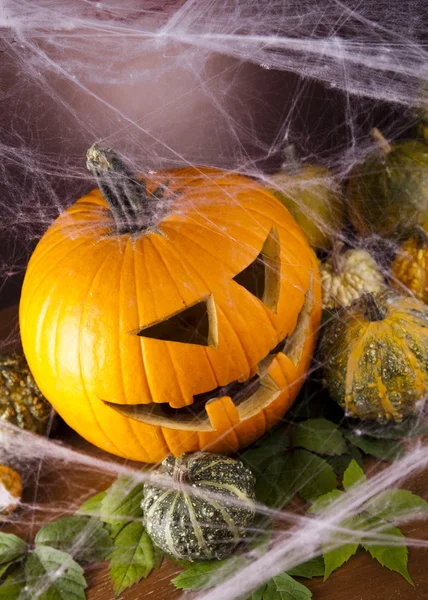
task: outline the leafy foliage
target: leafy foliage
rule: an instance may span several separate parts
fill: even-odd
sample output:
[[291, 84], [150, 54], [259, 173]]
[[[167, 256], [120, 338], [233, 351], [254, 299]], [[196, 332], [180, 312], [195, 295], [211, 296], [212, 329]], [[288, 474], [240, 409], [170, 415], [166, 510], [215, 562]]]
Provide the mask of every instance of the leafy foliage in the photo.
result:
[[[35, 550], [29, 554], [24, 541], [13, 535], [0, 533], [0, 600], [30, 600], [36, 584], [39, 593], [41, 581], [46, 583], [40, 600], [81, 600], [85, 598], [86, 583], [79, 562], [86, 563], [109, 559], [111, 580], [117, 595], [147, 576], [162, 563], [162, 554], [153, 545], [142, 524], [143, 484], [129, 477], [119, 477], [109, 489], [90, 498], [80, 507], [75, 516], [63, 517], [42, 527], [35, 537]], [[256, 495], [259, 502], [278, 509], [289, 503], [296, 494], [312, 503], [308, 513], [328, 511], [337, 502], [366, 480], [363, 468], [363, 452], [384, 460], [391, 460], [402, 453], [396, 426], [383, 436], [371, 428], [351, 431], [325, 418], [321, 409], [308, 420], [293, 425], [286, 431], [282, 426], [267, 435], [242, 454], [242, 459], [256, 475]], [[341, 527], [361, 534], [374, 530], [393, 537], [390, 544], [371, 544], [369, 535], [362, 538], [361, 546], [382, 565], [400, 574], [412, 584], [407, 568], [408, 555], [403, 534], [392, 523], [401, 519], [427, 513], [428, 502], [406, 490], [392, 489], [382, 492], [365, 503], [361, 513], [342, 522]], [[353, 556], [359, 546], [342, 530], [321, 549], [322, 555], [274, 577], [247, 596], [244, 600], [308, 600], [312, 593], [292, 577], [311, 578], [321, 576], [325, 579]], [[186, 590], [201, 590], [220, 583], [268, 550], [272, 534], [272, 524], [266, 516], [259, 515], [246, 541], [247, 555], [235, 555], [226, 560], [187, 564], [185, 570], [172, 580], [176, 588]], [[337, 475], [343, 475], [344, 492], [338, 489]], [[415, 427], [406, 424], [411, 436]]]
[[283, 454], [272, 458], [265, 467], [263, 471], [256, 481], [256, 497], [258, 501], [270, 507], [279, 509], [288, 504], [294, 496], [296, 491], [295, 486], [294, 467], [292, 458], [290, 454]]
[[368, 502], [365, 508], [373, 516], [390, 521], [394, 521], [404, 517], [408, 518], [428, 513], [428, 502], [407, 490], [395, 489], [390, 489], [382, 492]]
[[358, 463], [354, 460], [352, 460], [349, 465], [344, 474], [343, 479], [343, 485], [344, 489], [348, 491], [354, 486], [360, 483], [364, 483], [367, 479], [363, 470]]
[[342, 434], [334, 423], [323, 418], [309, 419], [298, 424], [294, 430], [292, 442], [294, 447], [301, 448], [320, 454], [335, 455], [340, 455], [345, 453], [347, 449], [346, 443]]
[[100, 516], [101, 520], [110, 525], [112, 538], [116, 537], [126, 524], [134, 520], [142, 517], [143, 513], [141, 507], [141, 503], [143, 499], [144, 483], [136, 483], [133, 478], [126, 476], [119, 476], [117, 479], [107, 491], [106, 495], [102, 498], [100, 508]]
[[83, 575], [83, 569], [73, 560], [69, 554], [47, 546], [38, 546], [29, 556], [25, 566], [25, 570], [27, 591], [29, 598], [37, 598], [40, 600], [85, 600], [85, 589], [87, 585]]
[[381, 460], [391, 461], [400, 457], [403, 453], [403, 448], [396, 440], [382, 439], [378, 439], [367, 436], [347, 433], [345, 435], [350, 443], [362, 450], [365, 453], [375, 457]]
[[301, 577], [311, 579], [311, 578], [324, 575], [324, 561], [322, 557], [316, 557], [291, 569], [287, 571], [288, 575], [295, 577]]
[[293, 465], [295, 472], [295, 481], [296, 489], [301, 497], [305, 500], [312, 500], [325, 493], [329, 492], [337, 487], [337, 481], [336, 476], [332, 468], [327, 461], [316, 455], [305, 450], [296, 450], [293, 454]]
[[249, 600], [306, 600], [311, 598], [312, 594], [308, 588], [300, 583], [294, 580], [291, 576], [286, 573], [281, 573], [280, 575], [276, 576], [271, 579], [250, 596]]
[[80, 508], [75, 512], [80, 515], [96, 517], [100, 518], [102, 502], [107, 494], [107, 491], [103, 491], [90, 498], [82, 504]]
[[7, 534], [0, 531], [0, 578], [4, 575], [9, 568], [16, 562], [22, 559], [26, 554], [27, 550], [27, 546], [25, 542], [13, 534]]
[[[364, 541], [361, 544], [381, 565], [399, 573], [413, 586], [413, 583], [407, 569], [408, 553], [403, 533], [396, 527], [387, 522], [412, 512], [428, 511], [428, 502], [405, 490], [386, 490], [365, 503], [360, 515], [349, 518], [340, 524], [340, 528], [355, 531], [375, 531], [391, 537], [391, 544], [374, 544]], [[344, 473], [343, 484], [346, 492], [335, 490], [318, 498], [313, 504], [309, 512], [322, 512], [331, 510], [333, 503], [339, 500], [351, 491], [353, 487], [366, 481], [366, 475], [354, 459]], [[324, 579], [328, 578], [330, 574], [353, 556], [359, 547], [358, 543], [349, 543], [346, 539], [344, 532], [334, 536], [333, 543], [323, 547], [325, 567]], [[333, 544], [337, 544], [335, 548], [329, 549]]]
[[25, 592], [26, 582], [25, 569], [25, 565], [21, 565], [11, 573], [0, 586], [0, 600], [30, 600]]
[[112, 552], [113, 544], [108, 531], [104, 526], [102, 522], [97, 519], [83, 516], [73, 516], [69, 517], [63, 517], [44, 526], [40, 529], [35, 538], [36, 545], [50, 546], [69, 553], [76, 561], [89, 563], [104, 560]]
[[153, 546], [151, 540], [140, 521], [126, 524], [115, 539], [115, 544], [116, 548], [112, 554], [110, 560], [110, 573], [116, 595], [120, 595], [123, 591], [143, 578], [147, 577], [154, 568], [160, 565], [162, 558], [162, 553]]
[[323, 555], [324, 559], [325, 566], [324, 577], [324, 582], [331, 574], [331, 573], [341, 566], [351, 558], [356, 552], [358, 548], [359, 544], [357, 543], [348, 543], [329, 551], [325, 550]]
[[239, 556], [232, 556], [231, 558], [219, 561], [209, 561], [191, 564], [188, 568], [172, 580], [172, 582], [176, 588], [184, 590], [193, 590], [195, 591], [212, 587], [226, 580], [238, 570], [249, 563], [245, 557]]
[[[408, 561], [408, 552], [402, 532], [397, 527], [390, 526], [381, 529], [383, 534], [392, 536], [394, 544], [389, 545], [365, 544], [361, 544], [367, 552], [383, 566], [402, 575], [412, 586], [413, 582], [408, 571], [407, 565]], [[385, 526], [386, 523], [371, 517], [370, 522], [372, 528], [376, 526], [381, 527]]]

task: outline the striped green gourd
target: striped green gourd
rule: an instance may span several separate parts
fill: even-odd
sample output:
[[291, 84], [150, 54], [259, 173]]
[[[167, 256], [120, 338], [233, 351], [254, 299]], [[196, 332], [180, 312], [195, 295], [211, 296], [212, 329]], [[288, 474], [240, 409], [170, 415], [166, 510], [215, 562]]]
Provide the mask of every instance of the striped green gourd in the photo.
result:
[[255, 480], [252, 472], [239, 461], [227, 457], [206, 452], [187, 453], [178, 458], [170, 456], [165, 459], [155, 477], [160, 480], [145, 486], [145, 495], [142, 505], [146, 530], [155, 544], [165, 552], [178, 560], [202, 560], [223, 559], [230, 555], [238, 544], [245, 536], [247, 528], [253, 520], [255, 512], [254, 497]]
[[368, 155], [362, 163], [355, 166], [350, 175], [347, 188], [349, 219], [360, 237], [367, 237], [374, 234], [393, 239], [401, 239], [411, 233], [415, 225], [421, 224], [428, 219], [428, 145], [418, 140], [400, 141], [390, 144], [385, 140], [378, 130], [373, 130], [372, 135], [377, 141], [378, 149]]

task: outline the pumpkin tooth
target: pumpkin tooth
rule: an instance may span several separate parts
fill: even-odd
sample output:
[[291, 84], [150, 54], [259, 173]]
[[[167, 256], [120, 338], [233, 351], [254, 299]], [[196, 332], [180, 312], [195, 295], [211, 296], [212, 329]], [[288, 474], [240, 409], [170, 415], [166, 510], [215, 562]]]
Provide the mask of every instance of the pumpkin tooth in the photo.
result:
[[206, 403], [205, 408], [207, 414], [213, 430], [223, 430], [227, 431], [240, 422], [240, 418], [238, 410], [230, 396], [223, 396], [223, 397], [210, 400]]

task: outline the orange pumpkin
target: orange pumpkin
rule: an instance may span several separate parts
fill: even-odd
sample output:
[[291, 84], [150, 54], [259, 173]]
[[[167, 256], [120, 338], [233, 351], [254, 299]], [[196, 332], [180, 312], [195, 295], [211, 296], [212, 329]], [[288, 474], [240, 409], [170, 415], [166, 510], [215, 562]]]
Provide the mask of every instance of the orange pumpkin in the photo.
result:
[[86, 439], [105, 450], [130, 459], [156, 463], [171, 452], [176, 455], [205, 448], [215, 452], [230, 453], [251, 443], [280, 420], [295, 398], [309, 366], [322, 309], [316, 257], [286, 208], [257, 182], [240, 175], [210, 168], [191, 168], [159, 172], [141, 180], [132, 175], [112, 151], [93, 147], [88, 153], [88, 165], [97, 176], [100, 187], [76, 202], [55, 221], [37, 245], [26, 272], [20, 306], [21, 336], [26, 359], [41, 390], [68, 424]]

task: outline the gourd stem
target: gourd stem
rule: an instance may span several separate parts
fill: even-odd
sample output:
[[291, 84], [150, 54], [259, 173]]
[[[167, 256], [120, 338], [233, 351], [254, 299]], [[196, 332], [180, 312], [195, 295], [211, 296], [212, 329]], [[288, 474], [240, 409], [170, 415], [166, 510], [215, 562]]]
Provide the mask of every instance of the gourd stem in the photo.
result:
[[188, 483], [188, 470], [185, 464], [179, 459], [177, 459], [174, 466], [172, 476], [174, 483], [183, 484]]
[[152, 224], [147, 222], [148, 199], [145, 180], [139, 181], [134, 173], [124, 163], [113, 150], [101, 147], [96, 143], [87, 151], [87, 168], [92, 172], [105, 199], [109, 206], [119, 233], [134, 232], [146, 229]]
[[386, 155], [390, 153], [392, 151], [392, 147], [391, 145], [382, 134], [378, 128], [373, 128], [370, 132], [371, 137], [375, 140], [378, 145], [379, 149]]
[[332, 241], [331, 261], [333, 268], [334, 275], [338, 275], [341, 271], [343, 263], [342, 250], [344, 246], [343, 241], [338, 239], [338, 238], [335, 234]]
[[428, 242], [428, 238], [427, 233], [424, 228], [424, 227], [418, 224], [419, 225], [415, 225], [413, 234], [416, 241], [416, 245], [417, 249], [421, 249], [425, 246], [426, 246]]
[[363, 307], [364, 315], [371, 322], [383, 320], [386, 317], [387, 311], [375, 297], [372, 293], [367, 293], [362, 296], [361, 299]]
[[289, 175], [296, 175], [300, 172], [301, 168], [301, 163], [297, 156], [294, 144], [290, 144], [285, 147], [284, 152], [284, 161], [281, 166], [281, 171]]

